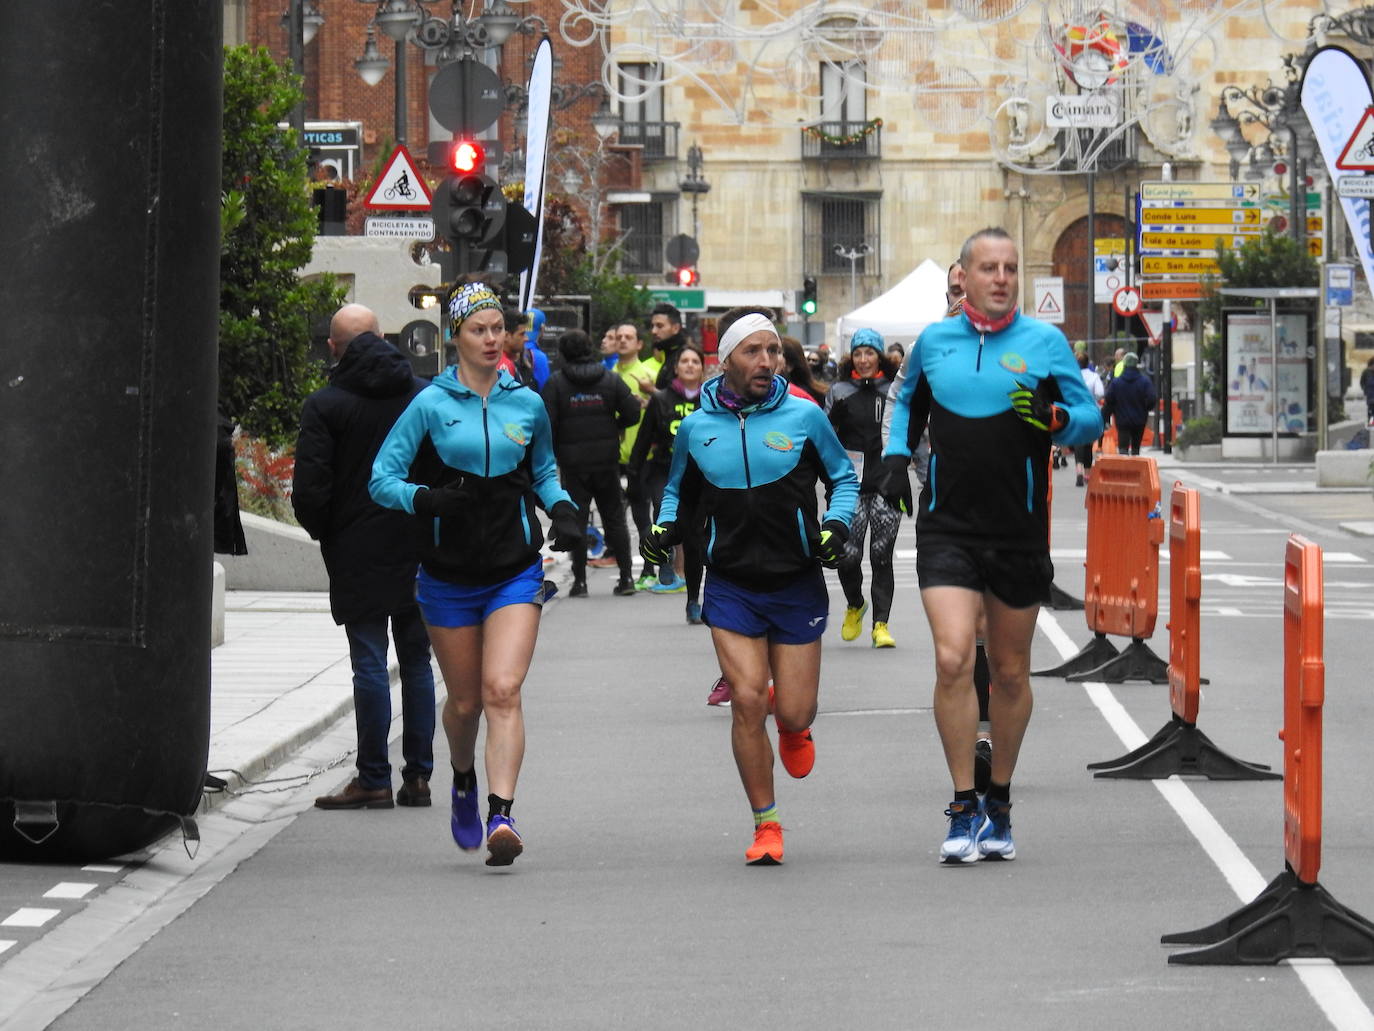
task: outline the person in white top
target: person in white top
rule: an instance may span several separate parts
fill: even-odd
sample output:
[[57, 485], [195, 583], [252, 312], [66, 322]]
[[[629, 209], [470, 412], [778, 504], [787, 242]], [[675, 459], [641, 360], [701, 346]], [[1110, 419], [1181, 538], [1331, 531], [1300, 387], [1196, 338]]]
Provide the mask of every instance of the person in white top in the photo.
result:
[[[1100, 376], [1089, 364], [1088, 354], [1084, 351], [1080, 351], [1076, 355], [1081, 375], [1086, 386], [1099, 407], [1104, 403], [1105, 388]], [[1093, 463], [1093, 452], [1095, 441], [1073, 447], [1076, 464], [1076, 486], [1083, 487]]]

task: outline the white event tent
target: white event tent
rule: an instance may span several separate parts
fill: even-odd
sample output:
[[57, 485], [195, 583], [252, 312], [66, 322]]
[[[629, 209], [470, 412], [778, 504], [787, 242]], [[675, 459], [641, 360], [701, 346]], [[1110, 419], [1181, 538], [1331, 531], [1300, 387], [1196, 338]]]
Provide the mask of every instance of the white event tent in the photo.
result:
[[916, 269], [885, 293], [839, 318], [836, 323], [837, 355], [848, 354], [850, 336], [860, 328], [871, 328], [881, 333], [886, 344], [897, 342], [907, 349], [926, 326], [943, 318], [947, 309], [945, 294], [947, 269], [926, 258]]

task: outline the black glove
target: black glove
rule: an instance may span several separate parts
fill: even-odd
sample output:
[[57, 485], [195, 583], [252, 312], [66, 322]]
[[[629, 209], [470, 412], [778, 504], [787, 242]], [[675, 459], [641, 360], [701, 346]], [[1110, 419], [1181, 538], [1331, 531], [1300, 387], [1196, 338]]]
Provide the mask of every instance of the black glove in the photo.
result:
[[1017, 381], [1015, 389], [1008, 394], [1013, 410], [1017, 416], [1029, 425], [1039, 430], [1047, 432], [1056, 432], [1064, 427], [1068, 421], [1066, 413], [1056, 405], [1052, 404], [1043, 394], [1044, 381], [1034, 391]]
[[412, 503], [415, 514], [428, 518], [453, 516], [458, 513], [469, 500], [461, 476], [458, 480], [442, 486], [431, 488], [423, 487], [415, 493]]
[[577, 509], [570, 501], [558, 501], [549, 511], [551, 526], [549, 534], [549, 541], [553, 551], [571, 551], [585, 536], [585, 530], [581, 524]]
[[914, 510], [908, 468], [910, 464], [910, 456], [891, 455], [883, 458], [884, 474], [880, 492], [886, 501], [901, 513], [910, 515]]
[[671, 564], [672, 558], [672, 548], [681, 541], [674, 521], [670, 521], [662, 525], [654, 524], [643, 538], [640, 545], [640, 554], [647, 563], [659, 566]]
[[836, 568], [845, 554], [845, 545], [849, 538], [849, 530], [841, 521], [831, 519], [822, 524], [820, 535], [813, 544], [813, 551], [825, 568]]

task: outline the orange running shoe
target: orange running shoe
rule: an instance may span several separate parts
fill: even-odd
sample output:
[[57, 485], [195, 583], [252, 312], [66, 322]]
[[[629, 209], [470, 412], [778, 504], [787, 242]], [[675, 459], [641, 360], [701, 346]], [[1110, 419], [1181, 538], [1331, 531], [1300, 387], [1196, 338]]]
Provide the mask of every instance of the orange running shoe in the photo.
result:
[[790, 732], [779, 728], [779, 753], [783, 766], [791, 777], [798, 779], [806, 777], [813, 770], [815, 759], [815, 746], [810, 728], [801, 732]]
[[748, 865], [778, 865], [782, 863], [784, 851], [782, 829], [780, 824], [775, 821], [766, 821], [756, 827], [753, 844], [746, 851], [746, 861]]

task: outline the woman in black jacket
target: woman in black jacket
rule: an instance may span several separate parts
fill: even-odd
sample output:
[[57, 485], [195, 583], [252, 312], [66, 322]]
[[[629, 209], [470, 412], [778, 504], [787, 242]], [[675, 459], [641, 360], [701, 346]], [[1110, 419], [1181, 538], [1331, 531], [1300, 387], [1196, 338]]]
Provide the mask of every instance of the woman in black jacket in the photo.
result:
[[837, 567], [847, 606], [841, 630], [842, 640], [856, 640], [862, 628], [862, 620], [868, 606], [863, 597], [862, 548], [866, 529], [869, 535], [873, 611], [871, 640], [874, 648], [889, 648], [896, 645], [887, 627], [894, 589], [892, 558], [901, 515], [882, 495], [882, 421], [894, 369], [884, 351], [882, 336], [873, 329], [859, 329], [851, 340], [850, 353], [841, 364], [838, 377], [825, 397], [828, 416], [860, 477], [860, 495], [842, 560]]
[[[643, 491], [650, 501], [651, 511], [657, 512], [668, 478], [673, 452], [673, 444], [680, 422], [700, 406], [700, 394], [705, 372], [704, 355], [694, 344], [686, 343], [677, 353], [674, 373], [667, 386], [654, 391], [646, 408], [627, 467], [628, 491]], [[683, 542], [683, 569], [685, 584], [672, 573], [671, 567], [660, 570], [660, 584], [649, 589], [655, 593], [687, 593], [686, 618], [694, 626], [702, 623], [699, 598], [704, 569], [701, 539], [690, 535]], [[662, 581], [665, 572], [671, 579]]]

